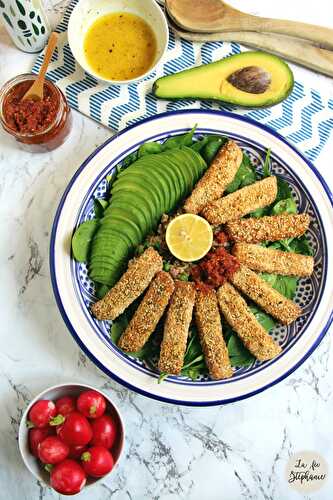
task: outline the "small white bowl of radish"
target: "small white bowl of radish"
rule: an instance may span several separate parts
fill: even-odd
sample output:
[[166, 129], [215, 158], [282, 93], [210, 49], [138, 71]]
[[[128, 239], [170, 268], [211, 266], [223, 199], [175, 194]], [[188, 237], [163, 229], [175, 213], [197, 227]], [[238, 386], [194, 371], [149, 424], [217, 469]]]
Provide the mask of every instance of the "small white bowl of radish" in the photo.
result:
[[72, 495], [79, 493], [84, 488], [89, 487], [112, 473], [119, 461], [124, 447], [124, 426], [118, 409], [106, 394], [89, 385], [69, 383], [50, 387], [35, 397], [23, 414], [19, 429], [19, 447], [25, 465], [36, 478], [61, 494]]

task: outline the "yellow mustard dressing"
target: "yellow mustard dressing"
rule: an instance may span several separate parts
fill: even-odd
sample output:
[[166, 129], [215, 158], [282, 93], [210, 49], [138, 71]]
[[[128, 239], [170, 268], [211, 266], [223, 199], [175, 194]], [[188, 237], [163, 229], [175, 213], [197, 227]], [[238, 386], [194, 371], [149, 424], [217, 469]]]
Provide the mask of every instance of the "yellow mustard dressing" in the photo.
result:
[[105, 15], [97, 19], [91, 26], [87, 32], [84, 41], [84, 51], [87, 62], [93, 71], [102, 78], [113, 80], [127, 80], [141, 76], [153, 65], [156, 53], [156, 39], [153, 31], [144, 19], [136, 15], [124, 12], [118, 12]]

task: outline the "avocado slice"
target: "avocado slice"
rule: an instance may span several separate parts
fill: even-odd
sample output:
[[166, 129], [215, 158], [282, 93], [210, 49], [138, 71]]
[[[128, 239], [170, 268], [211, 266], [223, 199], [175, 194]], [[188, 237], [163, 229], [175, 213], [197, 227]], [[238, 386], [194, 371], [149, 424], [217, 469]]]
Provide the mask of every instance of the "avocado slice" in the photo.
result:
[[[116, 193], [121, 192], [126, 189], [133, 191], [133, 196], [138, 189], [143, 189], [147, 200], [151, 200], [154, 207], [154, 220], [158, 219], [158, 215], [162, 209], [161, 199], [156, 190], [152, 182], [146, 182], [137, 172], [133, 172], [132, 174], [122, 178], [117, 179], [113, 185], [111, 192], [112, 196], [116, 196]], [[112, 203], [112, 197], [111, 199], [111, 205]]]
[[111, 206], [111, 210], [103, 218], [108, 225], [110, 226], [119, 221], [121, 225], [122, 232], [127, 233], [130, 237], [134, 236], [132, 240], [134, 246], [141, 242], [143, 238], [143, 233], [139, 226], [138, 222], [135, 220], [133, 220], [129, 214], [123, 210], [118, 208], [114, 208]]
[[131, 166], [131, 169], [126, 170], [119, 175], [119, 177], [123, 178], [127, 175], [131, 174], [131, 172], [137, 172], [142, 176], [149, 175], [156, 186], [162, 191], [164, 198], [165, 204], [163, 209], [168, 210], [170, 206], [174, 204], [176, 194], [173, 188], [173, 183], [169, 176], [167, 172], [161, 163], [162, 155], [158, 160], [152, 155], [149, 157], [145, 157], [139, 160]]
[[113, 200], [111, 205], [112, 209], [117, 208], [122, 210], [127, 213], [131, 220], [136, 222], [139, 226], [143, 234], [147, 234], [150, 228], [150, 222], [148, 222], [144, 211], [141, 210], [139, 202], [135, 206], [121, 199], [120, 195]]
[[156, 170], [154, 169], [152, 160], [146, 161], [137, 161], [134, 167], [128, 170], [127, 178], [137, 175], [149, 185], [153, 185], [156, 193], [159, 198], [162, 211], [164, 212], [169, 205], [169, 191], [167, 185]]
[[246, 107], [255, 107], [270, 106], [284, 100], [292, 90], [294, 82], [293, 74], [288, 65], [281, 59], [274, 55], [258, 51], [249, 51], [228, 57], [210, 64], [199, 66], [157, 79], [153, 86], [153, 92], [156, 97], [167, 99], [193, 98], [218, 100]]
[[140, 203], [146, 215], [152, 224], [155, 219], [156, 213], [156, 208], [153, 201], [147, 195], [147, 190], [139, 186], [135, 186], [135, 189], [128, 188], [126, 187], [120, 190], [114, 195], [112, 196], [111, 201], [116, 200], [128, 200], [129, 203], [133, 204], [133, 201], [135, 204]]

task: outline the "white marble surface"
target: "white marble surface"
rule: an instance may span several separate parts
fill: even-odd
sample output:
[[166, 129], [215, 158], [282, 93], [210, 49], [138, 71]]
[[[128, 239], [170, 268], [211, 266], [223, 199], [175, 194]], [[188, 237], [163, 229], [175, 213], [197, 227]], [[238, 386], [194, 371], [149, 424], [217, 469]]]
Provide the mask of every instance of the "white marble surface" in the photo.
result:
[[[308, 361], [285, 381], [254, 398], [223, 407], [197, 409], [176, 407], [152, 401], [127, 390], [104, 376], [82, 353], [69, 335], [57, 309], [51, 289], [48, 264], [49, 236], [54, 213], [64, 188], [78, 166], [92, 150], [109, 136], [110, 132], [79, 114], [75, 114], [73, 134], [64, 146], [50, 154], [34, 155], [22, 152], [0, 131], [0, 298], [1, 304], [0, 347], [0, 500], [12, 500], [61, 498], [56, 493], [36, 482], [21, 461], [17, 445], [17, 430], [22, 412], [32, 397], [46, 387], [64, 381], [83, 381], [104, 389], [113, 397], [123, 414], [127, 428], [127, 439], [124, 460], [112, 478], [93, 489], [82, 493], [80, 498], [99, 500], [110, 498], [117, 500], [239, 500], [295, 500], [303, 497], [290, 489], [284, 477], [285, 467], [290, 453], [305, 449], [315, 450], [325, 457], [331, 468], [328, 483], [320, 492], [303, 498], [332, 500], [333, 474], [332, 422], [332, 345], [329, 334]], [[251, 12], [297, 19], [333, 25], [331, 1], [317, 0], [316, 4], [294, 1], [266, 2], [258, 0], [251, 2]], [[0, 85], [9, 78], [30, 69], [34, 56], [22, 53], [13, 47], [5, 31], [0, 27]], [[333, 93], [333, 80], [296, 68], [295, 76]], [[333, 188], [331, 157], [332, 138], [317, 163]], [[241, 8], [241, 0], [232, 3]]]

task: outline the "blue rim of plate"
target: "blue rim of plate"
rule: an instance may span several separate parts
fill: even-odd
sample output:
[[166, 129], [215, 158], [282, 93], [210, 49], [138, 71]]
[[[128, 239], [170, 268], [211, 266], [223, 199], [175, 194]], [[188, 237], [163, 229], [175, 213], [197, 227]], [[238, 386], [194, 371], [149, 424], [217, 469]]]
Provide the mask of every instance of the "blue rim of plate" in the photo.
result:
[[107, 145], [128, 131], [145, 123], [171, 115], [189, 114], [209, 114], [228, 117], [232, 119], [245, 122], [263, 130], [275, 137], [290, 148], [302, 159], [315, 175], [321, 184], [333, 210], [333, 195], [323, 177], [312, 163], [280, 134], [266, 125], [261, 124], [248, 117], [225, 111], [194, 109], [161, 113], [149, 118], [143, 119], [136, 123], [127, 127], [110, 138], [97, 148], [88, 157], [81, 165], [74, 174], [67, 186], [57, 209], [51, 231], [49, 260], [50, 258], [50, 271], [52, 287], [59, 310], [64, 321], [70, 333], [79, 346], [94, 364], [110, 377], [125, 387], [149, 398], [157, 400], [162, 402], [187, 406], [203, 407], [221, 405], [239, 401], [253, 396], [269, 388], [282, 381], [302, 365], [319, 345], [326, 334], [333, 320], [333, 308], [325, 325], [318, 337], [312, 345], [299, 361], [288, 370], [273, 381], [255, 390], [237, 397], [206, 402], [175, 400], [177, 399], [167, 398], [150, 393], [124, 380], [110, 370], [96, 358], [80, 339], [67, 315], [61, 299], [56, 279], [54, 247], [59, 219], [62, 211], [63, 206], [70, 191], [77, 178], [91, 160]]

